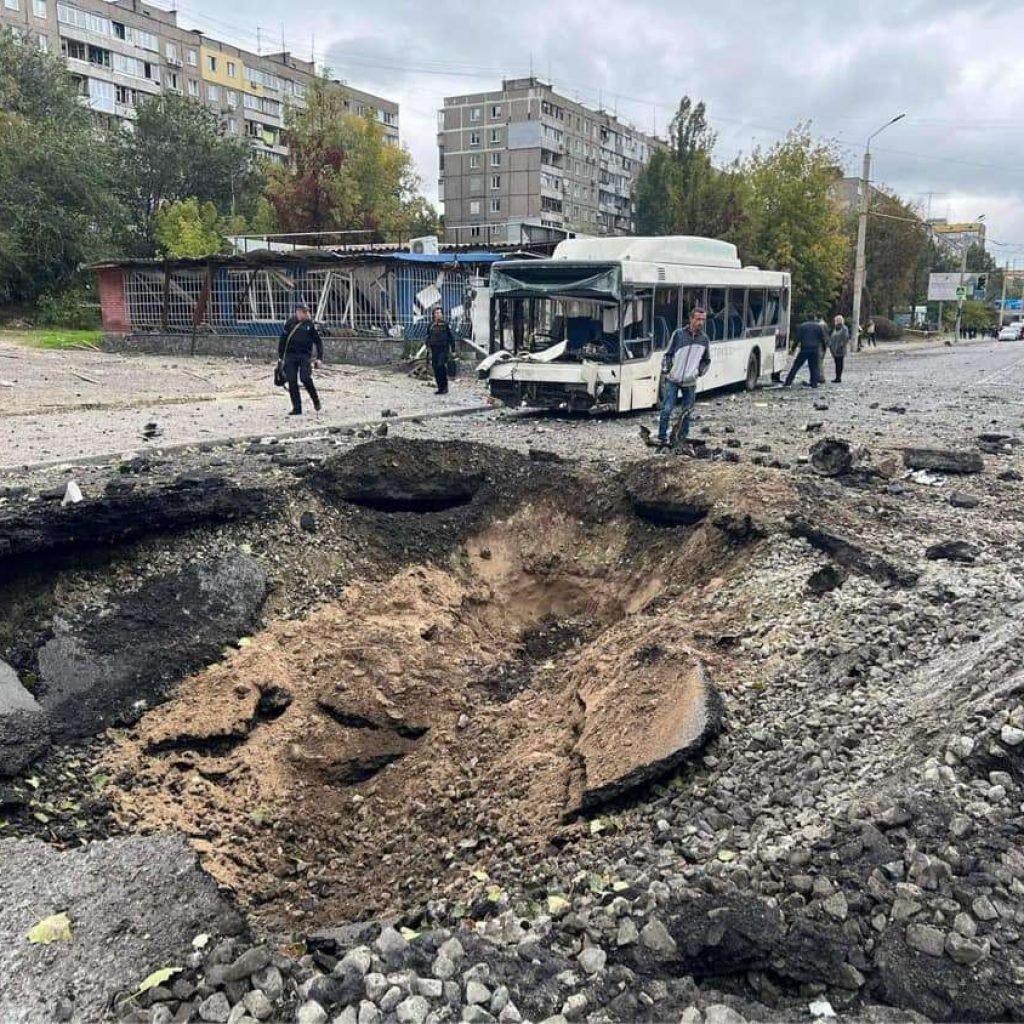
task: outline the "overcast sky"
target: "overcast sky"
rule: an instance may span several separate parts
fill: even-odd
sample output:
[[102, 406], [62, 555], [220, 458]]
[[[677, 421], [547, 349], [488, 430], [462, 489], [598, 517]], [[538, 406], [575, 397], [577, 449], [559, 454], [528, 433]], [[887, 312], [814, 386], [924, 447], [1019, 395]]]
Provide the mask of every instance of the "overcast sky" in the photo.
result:
[[756, 145], [769, 146], [798, 122], [810, 121], [814, 134], [837, 139], [844, 148], [846, 173], [859, 174], [866, 136], [899, 112], [907, 117], [873, 141], [873, 176], [933, 215], [968, 221], [985, 213], [992, 255], [1024, 264], [1024, 4], [1017, 0], [804, 0], [680, 0], [525, 0], [491, 5], [455, 0], [260, 0], [185, 0], [177, 5], [181, 22], [255, 49], [257, 24], [264, 48], [280, 48], [281, 37], [296, 55], [315, 58], [348, 83], [399, 101], [402, 138], [416, 160], [426, 194], [434, 201], [437, 193], [436, 112], [445, 97], [500, 87], [501, 78], [537, 73], [568, 96], [611, 109], [637, 126], [662, 133], [681, 95], [704, 100], [719, 138], [717, 156], [722, 163]]

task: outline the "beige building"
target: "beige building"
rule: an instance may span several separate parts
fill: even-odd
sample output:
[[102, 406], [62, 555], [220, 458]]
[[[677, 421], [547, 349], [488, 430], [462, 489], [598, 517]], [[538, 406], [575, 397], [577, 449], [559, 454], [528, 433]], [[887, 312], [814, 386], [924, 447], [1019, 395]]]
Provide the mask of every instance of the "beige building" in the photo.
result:
[[446, 241], [459, 243], [520, 242], [545, 231], [607, 235], [632, 233], [635, 227], [634, 187], [640, 171], [660, 142], [605, 111], [595, 110], [557, 94], [549, 85], [534, 77], [503, 81], [501, 91], [446, 98], [438, 116], [439, 196], [444, 205]]
[[[84, 100], [94, 112], [115, 119], [132, 120], [146, 96], [171, 91], [202, 101], [218, 113], [227, 133], [247, 138], [263, 156], [283, 161], [288, 153], [283, 134], [287, 107], [304, 105], [307, 88], [315, 75], [315, 66], [288, 53], [256, 54], [179, 25], [176, 13], [131, 0], [0, 0], [0, 25], [44, 50], [62, 53]], [[372, 110], [391, 144], [398, 144], [398, 104], [337, 82], [351, 110], [360, 115]]]

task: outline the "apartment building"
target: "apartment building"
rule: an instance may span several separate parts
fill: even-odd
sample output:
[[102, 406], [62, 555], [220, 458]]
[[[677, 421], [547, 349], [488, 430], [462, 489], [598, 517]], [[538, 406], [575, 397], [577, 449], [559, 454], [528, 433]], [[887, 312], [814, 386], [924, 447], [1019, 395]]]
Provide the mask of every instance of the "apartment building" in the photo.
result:
[[518, 242], [536, 228], [596, 235], [632, 234], [635, 227], [634, 187], [640, 171], [660, 142], [607, 112], [590, 108], [556, 93], [550, 85], [534, 77], [503, 81], [501, 91], [445, 98], [438, 122], [439, 196], [444, 205], [446, 241], [459, 243]]
[[[131, 121], [145, 97], [162, 92], [175, 92], [202, 101], [218, 113], [227, 133], [247, 138], [264, 157], [280, 161], [286, 160], [285, 115], [288, 105], [303, 107], [309, 84], [315, 76], [315, 65], [288, 53], [256, 54], [179, 25], [177, 13], [154, 7], [137, 0], [0, 0], [0, 25], [47, 52], [62, 53], [86, 104], [100, 116]], [[398, 145], [398, 104], [337, 82], [333, 85], [344, 92], [347, 107], [360, 116], [371, 110], [383, 127], [387, 142]]]

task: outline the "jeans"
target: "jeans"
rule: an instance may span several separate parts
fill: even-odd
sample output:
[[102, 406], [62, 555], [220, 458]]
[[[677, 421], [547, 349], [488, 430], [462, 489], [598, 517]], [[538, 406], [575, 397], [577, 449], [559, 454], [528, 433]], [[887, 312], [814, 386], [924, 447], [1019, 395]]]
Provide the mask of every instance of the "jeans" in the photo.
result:
[[783, 383], [787, 386], [791, 385], [797, 373], [804, 364], [808, 364], [811, 385], [816, 387], [821, 377], [819, 366], [819, 353], [817, 347], [809, 352], [801, 348]]
[[449, 353], [447, 347], [441, 348], [431, 347], [431, 358], [432, 368], [437, 385], [438, 392], [443, 393], [447, 392], [448, 388], [448, 372], [447, 365]]
[[658, 437], [660, 441], [667, 441], [670, 420], [677, 403], [681, 405], [682, 410], [679, 434], [684, 438], [688, 437], [691, 413], [695, 404], [696, 392], [696, 386], [681, 386], [668, 381], [660, 412]]
[[293, 411], [302, 412], [302, 403], [299, 379], [304, 385], [316, 409], [320, 409], [320, 400], [312, 378], [311, 358], [287, 356], [284, 362], [283, 369], [288, 385]]

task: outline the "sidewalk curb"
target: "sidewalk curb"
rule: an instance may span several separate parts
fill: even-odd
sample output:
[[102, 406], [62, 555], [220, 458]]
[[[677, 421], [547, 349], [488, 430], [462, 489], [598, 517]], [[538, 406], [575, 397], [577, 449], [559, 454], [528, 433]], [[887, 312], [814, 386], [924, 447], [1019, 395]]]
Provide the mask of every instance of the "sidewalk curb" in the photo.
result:
[[479, 404], [473, 406], [445, 409], [434, 412], [410, 413], [378, 420], [366, 418], [338, 424], [325, 424], [315, 428], [303, 428], [285, 431], [265, 431], [260, 433], [199, 440], [149, 448], [125, 448], [118, 451], [76, 458], [55, 459], [14, 465], [0, 465], [0, 474], [27, 472], [62, 466], [71, 467], [97, 465], [120, 460], [122, 456], [130, 453], [134, 456], [142, 453], [165, 454], [178, 452], [190, 449], [217, 448], [239, 443], [253, 443], [270, 436], [280, 439], [294, 439], [340, 433], [346, 430], [373, 425], [409, 422], [417, 420], [437, 419], [473, 415], [489, 411], [497, 411], [500, 407], [489, 404]]

